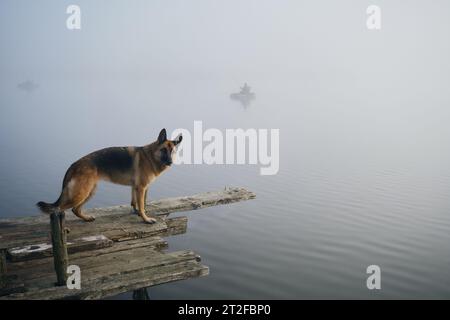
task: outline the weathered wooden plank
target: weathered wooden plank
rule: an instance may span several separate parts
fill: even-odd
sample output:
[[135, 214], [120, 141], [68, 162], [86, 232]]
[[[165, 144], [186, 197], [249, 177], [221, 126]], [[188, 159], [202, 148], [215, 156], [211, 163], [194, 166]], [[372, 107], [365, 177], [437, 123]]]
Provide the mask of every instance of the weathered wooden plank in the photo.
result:
[[[167, 248], [168, 244], [167, 241], [159, 237], [149, 237], [143, 238], [121, 242], [115, 242], [112, 246], [90, 251], [85, 251], [74, 253], [69, 255], [71, 261], [83, 258], [92, 258], [94, 259], [103, 255], [113, 253], [129, 250], [133, 250], [137, 248], [146, 248], [149, 250], [153, 250], [158, 251]], [[9, 265], [12, 273], [17, 273], [24, 269], [27, 270], [32, 269], [36, 271], [43, 266], [51, 264], [51, 257], [34, 260], [15, 262], [10, 262]]]
[[16, 293], [24, 292], [25, 290], [24, 285], [17, 280], [17, 276], [13, 276], [8, 274], [6, 257], [7, 249], [0, 247], [0, 296]]
[[[80, 220], [71, 221], [67, 221], [66, 225], [70, 230], [67, 241], [72, 243], [77, 241], [82, 238], [101, 234], [113, 241], [123, 241], [145, 237], [160, 236], [167, 236], [184, 233], [187, 227], [187, 217], [181, 217], [169, 218], [157, 217], [157, 223], [151, 225], [140, 223], [142, 222], [129, 214], [125, 217], [120, 216], [108, 216], [97, 218], [95, 222], [87, 223]], [[5, 247], [13, 248], [38, 245], [49, 242], [48, 235], [46, 238], [21, 235], [21, 239], [13, 238], [18, 235], [12, 235], [6, 234], [2, 243]], [[41, 228], [49, 232], [48, 222], [46, 225], [33, 225], [37, 229]]]
[[[23, 235], [16, 236], [8, 234], [3, 233], [1, 241], [2, 245], [3, 245], [7, 248], [17, 247], [35, 243], [41, 243], [50, 241], [50, 227], [47, 222], [47, 230], [41, 232], [38, 228], [35, 234], [32, 230]], [[5, 230], [0, 229], [0, 233], [4, 232]]]
[[[128, 256], [135, 254], [139, 256], [141, 260], [146, 260], [146, 258], [155, 259], [155, 262], [160, 261], [155, 255], [157, 251], [167, 247], [167, 241], [158, 237], [150, 237], [152, 238], [137, 239], [124, 242], [116, 243], [113, 246], [93, 251], [86, 251], [77, 253], [70, 255], [71, 264], [75, 264], [82, 268], [83, 278], [90, 275], [86, 271], [91, 268], [106, 265], [106, 268], [114, 270], [119, 267], [125, 270], [130, 267], [126, 260], [122, 266], [119, 262], [124, 260], [122, 256]], [[37, 286], [39, 281], [41, 287], [50, 286], [54, 284], [56, 278], [53, 269], [53, 261], [51, 257], [41, 259], [9, 263], [11, 276], [21, 281], [15, 281], [15, 285], [10, 284], [10, 291], [15, 287], [33, 286]], [[0, 290], [0, 296], [8, 294], [6, 290], [3, 295]], [[110, 255], [106, 260], [103, 255]], [[195, 259], [194, 255], [187, 259]], [[123, 250], [128, 253], [122, 254]], [[18, 292], [24, 291], [19, 288]], [[135, 249], [144, 249], [138, 251]]]
[[[115, 207], [99, 208], [88, 210], [88, 214], [96, 216], [97, 220], [91, 223], [85, 223], [70, 213], [66, 218], [66, 223], [72, 232], [68, 236], [68, 240], [88, 235], [97, 234], [103, 234], [113, 240], [122, 238], [122, 234], [130, 234], [130, 238], [137, 238], [136, 234], [142, 233], [152, 235], [160, 233], [166, 233], [164, 230], [165, 226], [158, 223], [152, 225], [144, 224], [138, 216], [131, 214], [132, 211], [130, 206], [113, 206]], [[207, 192], [188, 197], [183, 197], [169, 198], [150, 202], [147, 208], [147, 212], [151, 215], [158, 215], [158, 221], [163, 221], [169, 213], [179, 211], [194, 210], [215, 205], [231, 203], [255, 198], [255, 194], [241, 188], [230, 188], [216, 192]], [[38, 243], [44, 243], [49, 240], [50, 228], [48, 222], [48, 216], [42, 214], [38, 216], [19, 218], [0, 219], [0, 235], [2, 244], [9, 248], [16, 247]], [[107, 230], [111, 235], [104, 234]]]
[[219, 205], [229, 204], [242, 201], [253, 199], [257, 196], [253, 193], [243, 188], [225, 188], [224, 190], [200, 193], [192, 196], [169, 198], [151, 202], [147, 205], [146, 210], [151, 213], [160, 215], [169, 214], [174, 212], [195, 210], [208, 207]]
[[17, 293], [22, 293], [26, 291], [26, 289], [23, 283], [19, 282], [16, 277], [13, 277], [7, 276], [3, 279], [5, 280], [3, 287], [0, 287], [0, 300], [2, 296], [4, 296]]
[[[200, 257], [193, 252], [188, 250], [164, 254], [157, 252], [152, 252], [143, 249], [139, 250], [134, 249], [134, 253], [129, 250], [120, 252], [115, 254], [105, 255], [98, 259], [74, 259], [73, 263], [79, 265], [81, 270], [82, 284], [82, 290], [86, 288], [91, 296], [93, 290], [101, 290], [99, 286], [111, 286], [117, 290], [117, 287], [111, 284], [105, 284], [104, 281], [116, 281], [126, 275], [130, 274], [131, 276], [127, 278], [139, 283], [142, 279], [133, 279], [134, 275], [141, 271], [146, 271], [143, 275], [145, 279], [149, 279], [156, 280], [153, 275], [158, 274], [164, 277], [164, 282], [180, 279], [178, 276], [170, 273], [179, 273], [184, 274], [183, 277], [188, 275], [187, 270], [180, 270], [181, 264], [190, 263], [196, 266], [196, 270], [203, 274], [207, 268], [203, 266], [199, 263]], [[55, 276], [48, 267], [46, 272], [39, 274], [39, 270], [33, 270], [33, 272], [26, 272], [19, 275], [25, 286], [30, 291], [42, 291], [35, 296], [40, 299], [47, 299], [48, 289], [56, 289], [53, 285]], [[73, 295], [77, 290], [70, 290], [64, 294]], [[130, 290], [124, 287], [125, 292]], [[147, 286], [146, 282], [141, 288]], [[9, 295], [5, 298], [12, 298]], [[28, 299], [33, 297], [23, 297]], [[138, 289], [133, 287], [131, 290]], [[177, 266], [172, 268], [169, 266]], [[120, 286], [124, 286], [123, 282]], [[89, 287], [92, 283], [93, 287]]]
[[[242, 188], [235, 187], [213, 192], [205, 192], [190, 196], [166, 198], [149, 202], [146, 207], [146, 212], [150, 215], [166, 215], [174, 212], [195, 210], [212, 206], [227, 204], [253, 199], [257, 196], [254, 193]], [[48, 223], [48, 216], [42, 214], [36, 216], [16, 218], [6, 218], [0, 219], [0, 228], [7, 232], [7, 229], [13, 229], [19, 225], [31, 227], [34, 224]], [[114, 206], [103, 208], [98, 208], [88, 209], [87, 213], [96, 217], [121, 214], [128, 215], [131, 213], [131, 207], [127, 205]], [[67, 221], [80, 219], [72, 215], [68, 215], [66, 218]], [[136, 216], [134, 216], [138, 222], [143, 222]]]
[[132, 216], [128, 215], [124, 217], [107, 216], [98, 218], [95, 222], [89, 223], [84, 223], [78, 220], [69, 222], [68, 225], [71, 231], [69, 235], [71, 238], [76, 237], [82, 237], [91, 234], [102, 234], [114, 241], [125, 241], [147, 237], [158, 236], [162, 235], [167, 236], [181, 232], [186, 230], [187, 222], [187, 217], [166, 218], [158, 217], [156, 223], [150, 225], [142, 223], [142, 221]]
[[[8, 259], [13, 262], [23, 261], [48, 257], [50, 257], [53, 255], [52, 250], [52, 243], [39, 243], [41, 244], [36, 244], [19, 247], [11, 248], [7, 250]], [[93, 236], [87, 236], [76, 239], [72, 241], [67, 241], [67, 250], [69, 254], [85, 251], [89, 251], [112, 246], [113, 241], [109, 239], [103, 235], [95, 235]]]
[[112, 296], [145, 287], [149, 287], [165, 283], [205, 276], [209, 274], [209, 267], [191, 261], [173, 265], [165, 266], [159, 269], [152, 270], [150, 274], [145, 271], [139, 271], [132, 274], [126, 274], [122, 276], [115, 276], [111, 277], [111, 281], [107, 281], [103, 282], [97, 286], [98, 291], [92, 290], [89, 292], [83, 293], [79, 297], [83, 299], [97, 299]]
[[[146, 248], [138, 248], [136, 249], [106, 254], [96, 258], [88, 257], [73, 259], [71, 257], [71, 264], [78, 265], [81, 270], [83, 278], [93, 279], [105, 274], [120, 273], [124, 273], [145, 267], [155, 267], [190, 260], [199, 260], [198, 256], [189, 250], [180, 251], [168, 253], [162, 253]], [[51, 267], [51, 264], [37, 266], [24, 268], [11, 273], [23, 282], [31, 286], [53, 286], [54, 272]]]
[[70, 290], [65, 287], [51, 287], [43, 289], [35, 289], [22, 293], [18, 293], [0, 297], [0, 300], [11, 299], [27, 300], [36, 299], [42, 300], [45, 299], [96, 299], [103, 298], [143, 288], [170, 282], [204, 276], [209, 273], [209, 268], [194, 261], [188, 261], [147, 270], [139, 270], [123, 274], [108, 275], [92, 280], [86, 281], [80, 290]]
[[[106, 263], [93, 263], [91, 260], [77, 261], [77, 263], [80, 267], [84, 276], [90, 280], [94, 280], [98, 278], [102, 278], [106, 275], [113, 275], [124, 274], [141, 270], [157, 269], [164, 266], [190, 261], [200, 262], [200, 258], [197, 254], [190, 250], [185, 250], [167, 253], [153, 252], [143, 249], [138, 249], [133, 252], [128, 251], [124, 251], [119, 254], [109, 255], [102, 256], [102, 260], [106, 260]], [[108, 265], [108, 261], [114, 262], [114, 265]]]

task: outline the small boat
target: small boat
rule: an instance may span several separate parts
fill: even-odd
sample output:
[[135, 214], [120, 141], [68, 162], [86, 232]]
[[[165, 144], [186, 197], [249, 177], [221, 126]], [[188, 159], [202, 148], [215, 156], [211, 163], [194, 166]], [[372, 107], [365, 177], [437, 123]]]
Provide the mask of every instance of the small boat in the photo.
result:
[[39, 87], [39, 85], [35, 84], [33, 81], [29, 80], [22, 82], [17, 85], [17, 88], [24, 91], [28, 92], [32, 92], [33, 91]]
[[249, 91], [252, 89], [245, 83], [244, 87], [242, 87], [240, 92], [230, 94], [230, 98], [233, 100], [236, 100], [241, 102], [244, 107], [248, 106], [253, 99], [255, 99], [255, 93]]

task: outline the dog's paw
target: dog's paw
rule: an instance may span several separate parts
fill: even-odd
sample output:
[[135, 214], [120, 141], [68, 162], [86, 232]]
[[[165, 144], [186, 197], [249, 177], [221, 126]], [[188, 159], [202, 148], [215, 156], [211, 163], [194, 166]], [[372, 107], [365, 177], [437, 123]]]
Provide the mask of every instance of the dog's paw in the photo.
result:
[[153, 218], [148, 218], [143, 221], [148, 224], [152, 224], [156, 223], [157, 220]]
[[96, 220], [95, 219], [93, 216], [86, 216], [84, 220], [84, 221], [88, 222], [92, 222]]

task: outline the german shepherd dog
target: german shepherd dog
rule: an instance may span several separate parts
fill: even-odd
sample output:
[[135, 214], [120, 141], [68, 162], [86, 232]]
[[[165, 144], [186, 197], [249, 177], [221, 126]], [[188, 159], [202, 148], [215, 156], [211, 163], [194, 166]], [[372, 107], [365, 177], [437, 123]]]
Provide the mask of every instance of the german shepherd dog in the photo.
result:
[[71, 165], [64, 176], [61, 193], [58, 199], [54, 203], [38, 202], [37, 206], [45, 213], [50, 213], [71, 208], [75, 215], [87, 222], [94, 221], [94, 217], [86, 215], [82, 212], [82, 207], [94, 194], [98, 180], [103, 180], [118, 184], [131, 186], [131, 205], [146, 223], [155, 223], [155, 219], [147, 216], [145, 212], [145, 200], [149, 184], [155, 180], [161, 173], [171, 166], [178, 144], [183, 140], [180, 134], [175, 140], [168, 140], [166, 130], [162, 129], [156, 141], [150, 144], [139, 147], [110, 147], [93, 152], [83, 157]]

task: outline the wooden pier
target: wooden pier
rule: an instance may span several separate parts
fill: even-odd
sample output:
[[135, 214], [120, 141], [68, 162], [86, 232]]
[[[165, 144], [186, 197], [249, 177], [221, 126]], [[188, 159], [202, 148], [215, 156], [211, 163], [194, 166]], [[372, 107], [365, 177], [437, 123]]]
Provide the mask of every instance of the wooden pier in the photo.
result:
[[[201, 264], [199, 255], [190, 250], [166, 252], [167, 244], [163, 237], [186, 233], [187, 217], [168, 217], [173, 212], [195, 210], [212, 206], [231, 203], [255, 198], [255, 194], [242, 188], [228, 188], [221, 191], [203, 193], [191, 196], [171, 198], [151, 202], [145, 207], [148, 214], [156, 216], [157, 222], [151, 225], [143, 223], [139, 216], [132, 214], [131, 206], [117, 206], [105, 208], [90, 209], [86, 211], [97, 219], [90, 223], [83, 222], [72, 214], [56, 213], [52, 214], [21, 218], [0, 219], [0, 299], [99, 299], [160, 284], [207, 275], [209, 271], [208, 267]], [[81, 289], [70, 289], [66, 287], [67, 265], [79, 265], [81, 272]]]

